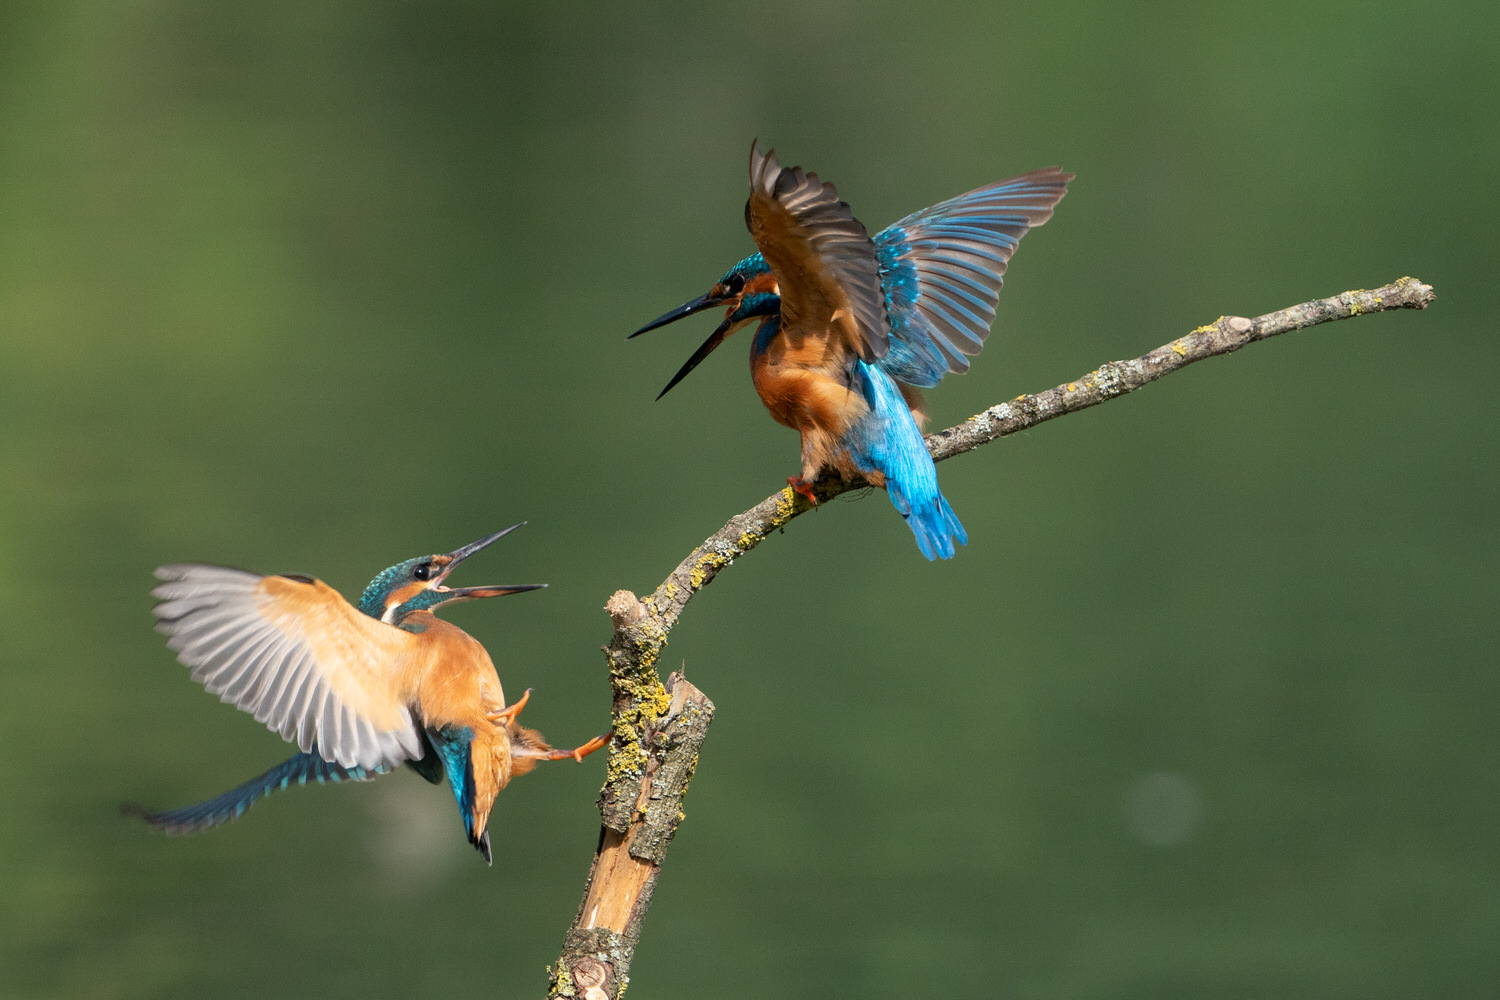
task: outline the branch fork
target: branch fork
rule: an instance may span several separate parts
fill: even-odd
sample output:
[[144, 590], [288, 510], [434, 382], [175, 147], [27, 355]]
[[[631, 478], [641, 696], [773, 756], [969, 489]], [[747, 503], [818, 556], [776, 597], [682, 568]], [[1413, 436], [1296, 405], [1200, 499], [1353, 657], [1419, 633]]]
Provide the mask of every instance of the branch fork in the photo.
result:
[[[725, 568], [814, 505], [788, 486], [735, 517], [691, 552], [644, 602], [630, 591], [617, 591], [605, 606], [615, 626], [610, 643], [604, 647], [613, 693], [613, 732], [607, 775], [599, 802], [603, 826], [583, 900], [557, 964], [549, 969], [551, 997], [617, 1000], [628, 983], [628, 971], [666, 850], [683, 816], [682, 804], [714, 711], [713, 702], [676, 672], [663, 683], [655, 665], [670, 633], [689, 601]], [[1394, 309], [1424, 309], [1436, 299], [1432, 287], [1407, 276], [1378, 289], [1350, 291], [1256, 317], [1224, 316], [1135, 359], [1107, 363], [1080, 377], [1047, 390], [999, 403], [959, 424], [925, 438], [934, 461], [941, 461], [1000, 438], [1128, 393], [1196, 361], [1233, 352], [1259, 340], [1330, 321]], [[812, 485], [819, 504], [867, 483], [822, 476]]]

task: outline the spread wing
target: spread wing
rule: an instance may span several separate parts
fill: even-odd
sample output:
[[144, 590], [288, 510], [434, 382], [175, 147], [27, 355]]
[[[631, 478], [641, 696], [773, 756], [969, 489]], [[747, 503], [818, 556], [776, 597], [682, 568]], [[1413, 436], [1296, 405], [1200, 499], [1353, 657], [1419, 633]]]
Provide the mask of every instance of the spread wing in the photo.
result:
[[1047, 168], [982, 187], [912, 214], [875, 236], [891, 324], [892, 345], [879, 366], [898, 381], [920, 387], [934, 387], [946, 373], [969, 370], [968, 356], [979, 353], [994, 321], [999, 293], [1008, 262], [1025, 232], [1048, 221], [1074, 175], [1055, 168]]
[[827, 331], [829, 336], [843, 341], [866, 362], [873, 362], [887, 352], [888, 329], [876, 250], [865, 228], [839, 198], [834, 186], [797, 167], [781, 169], [773, 150], [763, 155], [753, 143], [750, 161], [750, 196], [746, 206], [746, 225], [778, 281], [784, 330]]
[[180, 563], [156, 569], [161, 583], [151, 593], [161, 601], [154, 609], [158, 630], [169, 636], [168, 645], [211, 693], [247, 712], [305, 752], [314, 752], [344, 767], [380, 768], [423, 756], [421, 736], [391, 667], [411, 652], [416, 637], [359, 613], [331, 588], [316, 579], [261, 575], [229, 568]]

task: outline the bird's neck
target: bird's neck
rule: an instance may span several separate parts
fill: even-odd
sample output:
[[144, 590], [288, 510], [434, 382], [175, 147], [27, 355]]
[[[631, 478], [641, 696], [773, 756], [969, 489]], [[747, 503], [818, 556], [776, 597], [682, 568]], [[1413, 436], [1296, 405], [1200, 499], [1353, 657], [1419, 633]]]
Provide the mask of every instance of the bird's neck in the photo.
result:
[[757, 330], [753, 341], [752, 356], [761, 356], [767, 352], [780, 331], [780, 317], [779, 313], [764, 316]]
[[386, 599], [394, 586], [399, 567], [393, 567], [384, 571], [367, 585], [355, 607], [362, 613], [377, 620], [383, 619], [386, 609]]
[[427, 632], [435, 626], [439, 628], [448, 624], [439, 619], [429, 610], [417, 610], [405, 614], [393, 623], [396, 627], [413, 634], [422, 634]]

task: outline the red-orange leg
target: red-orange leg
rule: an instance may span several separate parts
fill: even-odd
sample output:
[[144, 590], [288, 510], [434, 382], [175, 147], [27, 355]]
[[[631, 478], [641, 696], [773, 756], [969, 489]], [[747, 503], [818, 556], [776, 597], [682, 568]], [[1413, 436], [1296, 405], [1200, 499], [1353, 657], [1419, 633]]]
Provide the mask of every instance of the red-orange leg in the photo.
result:
[[498, 712], [492, 713], [487, 713], [487, 720], [497, 724], [508, 724], [514, 721], [529, 700], [532, 690], [528, 687], [517, 702]]
[[572, 750], [550, 749], [538, 754], [539, 759], [550, 760], [572, 759], [581, 763], [584, 757], [608, 745], [613, 735], [612, 730], [594, 738], [585, 744]]
[[812, 505], [817, 506], [819, 502], [813, 488], [813, 484], [798, 477], [787, 477], [787, 482], [795, 492], [807, 498]]

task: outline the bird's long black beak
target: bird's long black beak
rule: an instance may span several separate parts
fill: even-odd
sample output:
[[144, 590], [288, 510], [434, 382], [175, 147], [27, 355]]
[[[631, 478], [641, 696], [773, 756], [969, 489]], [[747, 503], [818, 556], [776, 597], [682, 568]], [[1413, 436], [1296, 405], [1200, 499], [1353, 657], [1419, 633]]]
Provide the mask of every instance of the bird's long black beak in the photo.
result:
[[463, 588], [451, 588], [446, 591], [450, 600], [474, 599], [509, 595], [546, 588], [548, 584], [532, 584], [528, 585], [490, 586]]
[[718, 326], [673, 377], [656, 398], [660, 399], [694, 369], [726, 339], [732, 329], [731, 318], [727, 318]]
[[523, 521], [481, 538], [458, 549], [449, 554], [449, 562], [446, 568], [449, 572], [463, 561], [519, 528], [528, 523]]
[[630, 339], [641, 334], [668, 324], [685, 317], [721, 304], [728, 300], [724, 297], [716, 296], [710, 292], [675, 308], [629, 335], [626, 339]]
[[[497, 585], [463, 588], [445, 588], [449, 601], [509, 595], [544, 588], [547, 584], [529, 584], [525, 585]], [[526, 523], [520, 522], [497, 532], [493, 533], [460, 548], [449, 554], [449, 560], [435, 584], [440, 584], [460, 563]]]

